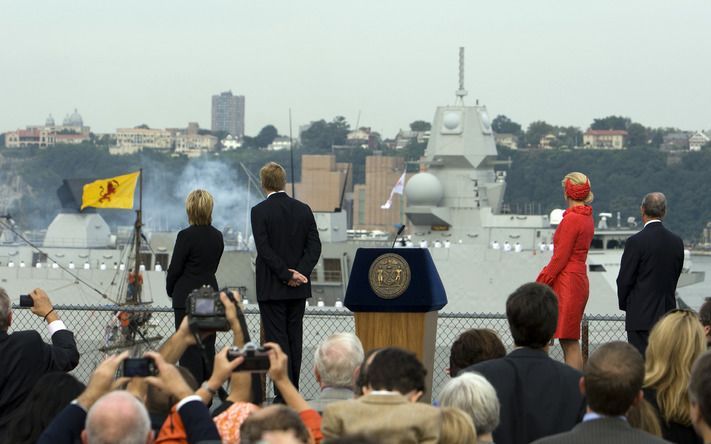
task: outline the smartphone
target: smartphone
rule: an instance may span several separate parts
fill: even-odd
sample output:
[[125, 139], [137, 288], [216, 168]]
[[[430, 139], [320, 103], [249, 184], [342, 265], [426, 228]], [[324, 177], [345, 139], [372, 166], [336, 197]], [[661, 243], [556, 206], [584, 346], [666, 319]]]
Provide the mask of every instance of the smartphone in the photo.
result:
[[20, 295], [20, 306], [23, 307], [31, 307], [35, 304], [34, 303], [33, 299], [27, 294], [23, 295]]
[[123, 361], [122, 373], [124, 377], [140, 377], [153, 376], [157, 374], [157, 368], [153, 360], [149, 358], [128, 358]]

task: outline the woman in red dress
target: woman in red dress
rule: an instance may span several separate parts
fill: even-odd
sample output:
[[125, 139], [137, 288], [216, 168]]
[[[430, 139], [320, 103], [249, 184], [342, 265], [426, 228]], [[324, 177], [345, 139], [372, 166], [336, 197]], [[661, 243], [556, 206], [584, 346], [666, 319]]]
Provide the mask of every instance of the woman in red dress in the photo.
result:
[[589, 285], [586, 262], [587, 254], [592, 242], [594, 231], [594, 223], [592, 215], [592, 209], [589, 205], [593, 200], [589, 179], [582, 173], [574, 172], [566, 175], [562, 182], [568, 207], [554, 234], [553, 241], [554, 246], [553, 255], [548, 265], [543, 268], [536, 281], [551, 286], [558, 296], [559, 310], [557, 327], [554, 338], [559, 338], [563, 351], [566, 364], [578, 369], [582, 369], [583, 361], [579, 342], [581, 321], [589, 293]]

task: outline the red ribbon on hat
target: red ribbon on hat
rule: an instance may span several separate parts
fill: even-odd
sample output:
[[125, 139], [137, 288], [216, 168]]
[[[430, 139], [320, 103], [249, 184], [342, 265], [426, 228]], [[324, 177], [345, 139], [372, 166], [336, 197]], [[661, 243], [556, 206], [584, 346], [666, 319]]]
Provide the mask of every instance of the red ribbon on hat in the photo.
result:
[[574, 200], [579, 201], [583, 201], [587, 197], [590, 192], [590, 187], [589, 180], [586, 180], [586, 183], [582, 184], [573, 184], [570, 179], [566, 179], [565, 184], [565, 192], [567, 196]]

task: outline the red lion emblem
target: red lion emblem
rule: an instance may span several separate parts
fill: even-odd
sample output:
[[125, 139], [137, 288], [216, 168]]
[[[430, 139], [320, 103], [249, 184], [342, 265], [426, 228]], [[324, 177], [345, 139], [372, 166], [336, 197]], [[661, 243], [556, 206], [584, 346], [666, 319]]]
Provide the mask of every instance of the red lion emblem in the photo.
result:
[[112, 195], [116, 194], [119, 185], [119, 181], [115, 180], [108, 181], [106, 185], [106, 191], [103, 186], [100, 186], [100, 197], [98, 201], [100, 203], [105, 201], [110, 203]]

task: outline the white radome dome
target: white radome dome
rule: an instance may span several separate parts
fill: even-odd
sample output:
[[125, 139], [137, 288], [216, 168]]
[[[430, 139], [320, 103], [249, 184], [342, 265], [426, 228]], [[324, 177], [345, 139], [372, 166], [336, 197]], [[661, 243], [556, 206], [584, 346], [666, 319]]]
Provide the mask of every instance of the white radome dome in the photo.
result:
[[551, 211], [549, 215], [549, 219], [550, 225], [559, 225], [563, 218], [564, 209], [555, 209]]
[[421, 172], [411, 177], [408, 181], [405, 187], [405, 192], [409, 205], [420, 206], [438, 206], [444, 196], [444, 189], [438, 178], [433, 174], [426, 172]]

